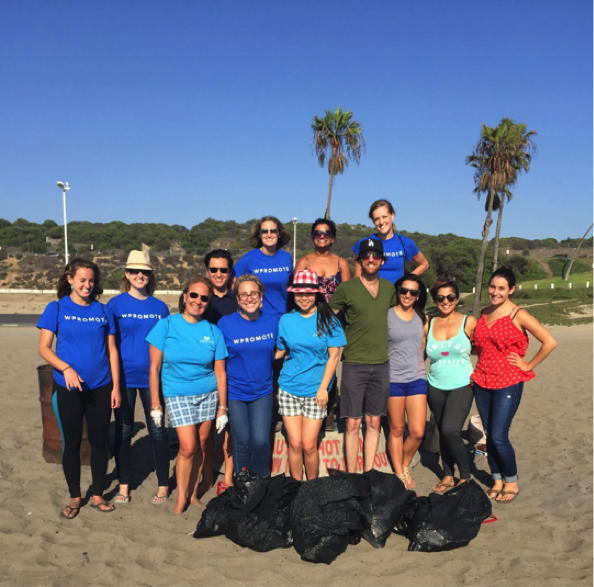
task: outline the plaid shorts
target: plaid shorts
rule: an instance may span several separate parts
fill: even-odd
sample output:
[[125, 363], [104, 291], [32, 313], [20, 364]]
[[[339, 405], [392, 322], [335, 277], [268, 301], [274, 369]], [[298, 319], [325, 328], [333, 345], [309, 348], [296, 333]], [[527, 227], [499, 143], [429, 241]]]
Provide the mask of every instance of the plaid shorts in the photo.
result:
[[324, 419], [327, 415], [327, 408], [320, 409], [316, 401], [316, 397], [302, 397], [294, 395], [279, 389], [279, 393], [278, 397], [279, 403], [279, 414], [286, 417], [299, 416], [303, 416], [312, 419]]
[[176, 396], [164, 398], [168, 417], [168, 427], [175, 428], [192, 425], [215, 419], [218, 402], [218, 390], [209, 393], [191, 396]]

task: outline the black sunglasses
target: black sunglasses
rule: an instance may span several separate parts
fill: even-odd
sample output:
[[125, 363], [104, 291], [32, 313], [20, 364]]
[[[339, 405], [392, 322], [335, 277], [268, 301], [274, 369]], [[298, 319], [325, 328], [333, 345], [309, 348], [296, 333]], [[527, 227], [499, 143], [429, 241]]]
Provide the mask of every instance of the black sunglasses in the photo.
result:
[[136, 275], [140, 273], [148, 277], [152, 274], [152, 271], [150, 270], [130, 269], [126, 269], [126, 273], [127, 272], [132, 275]]
[[189, 292], [189, 297], [193, 299], [197, 299], [199, 296], [203, 303], [207, 303], [209, 300], [209, 296], [203, 295], [201, 295], [196, 292]]
[[261, 229], [260, 232], [261, 235], [271, 234], [274, 235], [278, 234], [279, 232], [278, 228], [272, 228], [270, 229]]
[[219, 271], [223, 274], [228, 274], [229, 270], [228, 268], [209, 267], [209, 269], [210, 273], [214, 274], [218, 272]]
[[399, 289], [399, 293], [402, 295], [410, 294], [413, 297], [418, 297], [420, 293], [420, 290], [416, 289], [409, 289], [401, 286]]
[[446, 299], [450, 302], [454, 302], [458, 299], [457, 295], [453, 293], [446, 295], [436, 295], [434, 299], [437, 303], [441, 303], [445, 301]]
[[314, 230], [313, 233], [313, 237], [316, 238], [326, 237], [327, 238], [332, 238], [333, 236], [332, 231], [328, 230], [323, 230], [325, 231], [319, 230]]
[[375, 260], [381, 260], [383, 256], [379, 253], [375, 252], [366, 252], [360, 255], [360, 260], [367, 260], [371, 258]]

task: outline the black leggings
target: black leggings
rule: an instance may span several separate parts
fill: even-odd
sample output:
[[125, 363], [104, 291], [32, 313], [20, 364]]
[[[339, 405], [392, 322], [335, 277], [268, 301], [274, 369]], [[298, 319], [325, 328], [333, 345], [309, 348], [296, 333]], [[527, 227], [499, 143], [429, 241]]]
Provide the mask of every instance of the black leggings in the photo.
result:
[[436, 419], [440, 437], [440, 449], [444, 476], [453, 476], [455, 463], [457, 463], [461, 479], [470, 479], [470, 461], [467, 447], [461, 436], [461, 430], [472, 406], [473, 396], [473, 388], [469, 385], [451, 390], [442, 390], [434, 387], [428, 383], [428, 404]]
[[83, 426], [83, 415], [86, 416], [88, 436], [91, 452], [92, 496], [102, 496], [108, 460], [107, 442], [107, 436], [111, 415], [111, 394], [113, 386], [111, 382], [105, 386], [87, 391], [70, 390], [54, 382], [53, 407], [61, 431], [63, 444], [62, 459], [63, 469], [71, 498], [81, 498], [80, 478], [81, 470], [80, 454]]

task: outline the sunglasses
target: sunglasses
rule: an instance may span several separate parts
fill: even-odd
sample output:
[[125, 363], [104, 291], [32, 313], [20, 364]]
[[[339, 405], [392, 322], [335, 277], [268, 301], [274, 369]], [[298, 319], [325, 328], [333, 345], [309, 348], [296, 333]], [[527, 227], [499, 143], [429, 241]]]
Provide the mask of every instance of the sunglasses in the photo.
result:
[[279, 232], [278, 228], [271, 228], [267, 229], [261, 229], [260, 231], [260, 235], [265, 235], [269, 234], [273, 235], [277, 235]]
[[132, 275], [136, 275], [140, 273], [145, 276], [149, 277], [152, 273], [152, 271], [150, 270], [129, 269], [128, 269], [125, 271]]
[[245, 302], [249, 299], [253, 298], [256, 299], [260, 298], [262, 292], [258, 291], [251, 291], [253, 292], [245, 293], [238, 293], [237, 297], [241, 302]]
[[402, 295], [410, 294], [413, 297], [418, 297], [420, 293], [420, 290], [416, 289], [409, 289], [404, 287], [400, 287], [398, 292]]
[[437, 303], [441, 303], [445, 301], [446, 299], [450, 302], [455, 302], [458, 298], [457, 294], [451, 293], [453, 294], [443, 295], [436, 295], [434, 299]]
[[323, 237], [328, 238], [332, 238], [333, 236], [332, 232], [329, 230], [321, 231], [323, 230], [314, 230], [313, 233], [313, 237], [317, 239]]
[[210, 273], [214, 274], [220, 271], [223, 274], [228, 274], [229, 270], [228, 268], [210, 267], [209, 268]]
[[363, 260], [370, 260], [368, 259], [380, 260], [382, 259], [382, 255], [378, 253], [372, 253], [366, 252], [359, 256]]
[[190, 298], [195, 299], [197, 299], [199, 296], [203, 303], [207, 303], [209, 300], [209, 296], [205, 295], [198, 294], [197, 292], [189, 292], [188, 294]]

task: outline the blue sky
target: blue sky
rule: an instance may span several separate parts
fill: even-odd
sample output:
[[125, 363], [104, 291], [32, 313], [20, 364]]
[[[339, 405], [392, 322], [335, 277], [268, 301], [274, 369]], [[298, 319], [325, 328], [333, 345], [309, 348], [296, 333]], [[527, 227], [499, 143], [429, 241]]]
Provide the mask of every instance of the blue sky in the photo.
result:
[[335, 182], [332, 216], [337, 222], [366, 223], [370, 202], [387, 197], [397, 209], [396, 226], [407, 231], [480, 237], [485, 209], [473, 193], [472, 169], [463, 163], [478, 139], [482, 122], [493, 126], [507, 116], [537, 131], [538, 153], [528, 174], [521, 176], [504, 217], [502, 235], [532, 238], [581, 236], [592, 219], [592, 3], [587, 0], [419, 1], [390, 1], [128, 0], [124, 1], [4, 0], [0, 5], [3, 29], [0, 41], [0, 164], [2, 175], [0, 216], [12, 221], [20, 216], [38, 223], [50, 217], [61, 223], [61, 197], [55, 181], [69, 181], [68, 220], [180, 223], [189, 227], [207, 218], [243, 221], [266, 214], [309, 222], [324, 212], [328, 177], [313, 155], [310, 125], [314, 116], [340, 105], [362, 123], [367, 146], [359, 166], [353, 163]]

